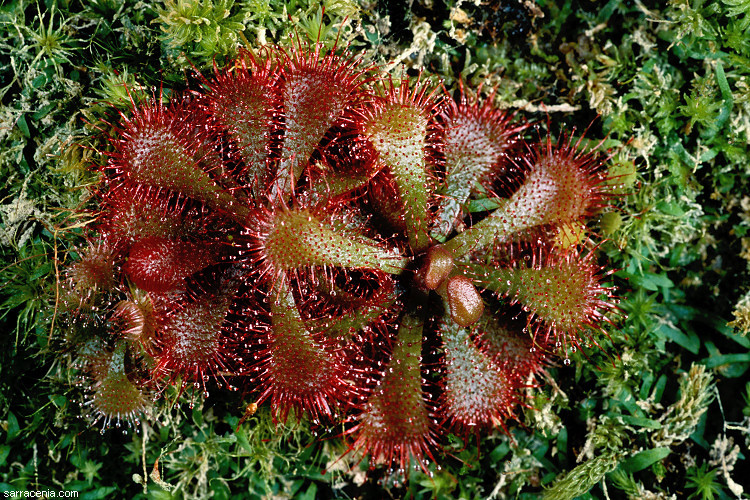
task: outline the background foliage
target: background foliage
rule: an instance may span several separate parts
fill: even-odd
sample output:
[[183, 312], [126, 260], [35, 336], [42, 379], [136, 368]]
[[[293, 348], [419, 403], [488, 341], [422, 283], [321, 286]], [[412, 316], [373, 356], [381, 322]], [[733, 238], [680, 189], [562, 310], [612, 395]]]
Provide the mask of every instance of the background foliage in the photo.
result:
[[[81, 491], [81, 498], [105, 498], [117, 491], [131, 498], [366, 497], [462, 498], [545, 497], [552, 498], [739, 498], [750, 493], [745, 473], [750, 435], [750, 251], [750, 2], [746, 0], [595, 1], [579, 0], [428, 1], [188, 0], [13, 0], [0, 7], [0, 423], [0, 490], [65, 489]], [[501, 432], [465, 441], [453, 435], [439, 466], [403, 478], [368, 468], [357, 456], [338, 460], [345, 448], [334, 437], [341, 429], [311, 428], [306, 422], [275, 425], [263, 407], [235, 432], [248, 402], [217, 390], [204, 402], [185, 397], [142, 424], [138, 433], [90, 429], [82, 416], [83, 391], [69, 362], [56, 309], [60, 271], [72, 257], [95, 208], [88, 201], [97, 179], [86, 169], [101, 144], [100, 131], [116, 109], [127, 109], [132, 94], [184, 88], [194, 68], [208, 73], [242, 46], [291, 42], [297, 37], [347, 49], [389, 69], [423, 73], [453, 89], [461, 79], [469, 89], [497, 89], [496, 102], [556, 132], [574, 126], [613, 151], [613, 167], [627, 181], [622, 204], [600, 216], [599, 230], [609, 238], [602, 251], [615, 269], [623, 314], [598, 350], [574, 354], [574, 364], [549, 368], [546, 383], [510, 427], [511, 438]]]

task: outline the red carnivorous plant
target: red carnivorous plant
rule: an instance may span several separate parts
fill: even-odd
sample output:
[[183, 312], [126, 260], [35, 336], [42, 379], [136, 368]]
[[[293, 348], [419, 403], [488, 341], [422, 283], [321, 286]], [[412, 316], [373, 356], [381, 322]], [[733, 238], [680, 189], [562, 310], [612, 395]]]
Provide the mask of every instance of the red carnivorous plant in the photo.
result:
[[612, 291], [590, 245], [568, 238], [607, 203], [605, 157], [568, 137], [529, 143], [522, 137], [530, 129], [492, 106], [493, 98], [477, 103], [463, 88], [457, 100], [423, 82], [383, 75], [351, 58], [310, 48], [266, 48], [255, 54], [245, 50], [230, 66], [202, 79], [202, 88], [165, 100], [158, 98], [137, 103], [112, 128], [101, 165], [100, 208], [89, 246], [67, 272], [67, 303], [76, 320], [69, 336], [82, 372], [92, 380], [86, 402], [91, 414], [108, 424], [139, 420], [169, 384], [207, 392], [212, 385], [237, 389], [272, 407], [278, 419], [308, 414], [313, 421], [344, 422], [350, 448], [370, 453], [373, 461], [400, 467], [433, 458], [447, 432], [473, 432], [505, 425], [536, 376], [558, 354], [592, 337], [614, 309]]

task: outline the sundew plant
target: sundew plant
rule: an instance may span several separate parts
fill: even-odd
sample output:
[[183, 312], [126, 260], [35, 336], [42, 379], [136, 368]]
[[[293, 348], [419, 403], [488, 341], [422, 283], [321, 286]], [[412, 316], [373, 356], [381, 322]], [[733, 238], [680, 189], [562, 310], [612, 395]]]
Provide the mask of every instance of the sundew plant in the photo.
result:
[[743, 498], [749, 492], [742, 475], [750, 433], [748, 228], [747, 110], [748, 6], [741, 2], [419, 2], [215, 2], [195, 0], [152, 2], [48, 2], [14, 1], [0, 8], [1, 91], [0, 318], [4, 331], [0, 407], [0, 487], [3, 491], [74, 490], [89, 498], [105, 498], [121, 491], [134, 498], [406, 497], [423, 498]]
[[[356, 62], [312, 47], [297, 46], [284, 50], [265, 46], [256, 57], [245, 51], [229, 67], [203, 83], [206, 92], [135, 104], [110, 134], [112, 148], [102, 166], [101, 211], [82, 257], [71, 265], [62, 288], [64, 308], [70, 310], [69, 345], [91, 381], [87, 405], [104, 426], [131, 424], [150, 411], [149, 394], [163, 395], [167, 383], [208, 393], [213, 385], [257, 395], [259, 405], [268, 400], [277, 420], [306, 414], [314, 421], [352, 422], [343, 431], [375, 461], [404, 468], [432, 455], [446, 429], [471, 430], [506, 425], [526, 386], [558, 350], [569, 364], [567, 351], [580, 348], [603, 323], [614, 306], [592, 249], [577, 245], [574, 232], [605, 205], [609, 195], [604, 161], [569, 138], [528, 145], [518, 135], [525, 129], [488, 105], [440, 98], [426, 85], [403, 77], [399, 83], [361, 68]], [[466, 213], [467, 204], [485, 202], [487, 210]]]

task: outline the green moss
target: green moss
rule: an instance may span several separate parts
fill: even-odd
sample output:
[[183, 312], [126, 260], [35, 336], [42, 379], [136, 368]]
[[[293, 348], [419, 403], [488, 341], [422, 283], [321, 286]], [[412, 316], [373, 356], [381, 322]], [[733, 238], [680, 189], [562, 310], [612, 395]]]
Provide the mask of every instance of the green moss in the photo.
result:
[[[512, 13], [499, 20], [503, 34], [491, 38], [479, 25], [490, 20], [491, 9], [472, 10], [470, 2], [416, 2], [402, 19], [364, 3], [332, 0], [324, 2], [257, 0], [248, 2], [171, 0], [166, 2], [14, 0], [0, 7], [0, 74], [0, 300], [0, 386], [0, 490], [68, 488], [99, 498], [120, 490], [134, 497], [180, 495], [187, 498], [213, 491], [217, 498], [287, 494], [357, 496], [367, 491], [419, 498], [538, 496], [545, 486], [558, 498], [669, 495], [684, 491], [696, 498], [719, 497], [737, 486], [736, 472], [720, 473], [708, 460], [733, 455], [716, 451], [727, 436], [738, 444], [733, 470], [744, 470], [748, 451], [745, 434], [724, 423], [741, 421], [747, 405], [730, 405], [732, 394], [745, 393], [750, 343], [725, 325], [731, 318], [738, 332], [747, 330], [748, 248], [750, 174], [746, 167], [750, 127], [750, 7], [745, 0], [700, 1], [586, 2], [537, 0], [528, 11], [522, 2], [501, 2], [529, 22], [528, 34], [515, 39], [507, 36], [519, 23]], [[625, 196], [605, 249], [620, 285], [622, 317], [607, 344], [572, 357], [574, 367], [549, 368], [558, 383], [548, 404], [541, 403], [526, 427], [511, 425], [512, 441], [500, 431], [480, 440], [454, 436], [442, 470], [413, 471], [407, 481], [365, 481], [366, 463], [335, 461], [342, 452], [329, 441], [317, 441], [308, 426], [276, 423], [266, 408], [236, 429], [244, 410], [235, 394], [212, 391], [211, 407], [189, 408], [191, 394], [171, 395], [178, 406], [158, 409], [158, 424], [142, 427], [140, 434], [101, 436], [80, 421], [81, 388], [70, 388], [71, 371], [60, 347], [65, 334], [56, 315], [58, 274], [87, 220], [69, 218], [70, 209], [85, 205], [96, 178], [81, 167], [89, 163], [88, 147], [100, 145], [96, 127], [106, 128], [115, 112], [146, 96], [185, 87], [184, 69], [209, 68], [244, 45], [319, 39], [328, 47], [352, 48], [369, 60], [426, 72], [453, 89], [461, 79], [469, 89], [495, 90], [498, 104], [544, 126], [548, 120], [590, 128], [588, 137], [608, 138], [618, 163], [635, 166], [634, 182], [620, 189]], [[343, 429], [318, 428], [315, 432], [341, 433]], [[560, 432], [545, 432], [556, 421]]]

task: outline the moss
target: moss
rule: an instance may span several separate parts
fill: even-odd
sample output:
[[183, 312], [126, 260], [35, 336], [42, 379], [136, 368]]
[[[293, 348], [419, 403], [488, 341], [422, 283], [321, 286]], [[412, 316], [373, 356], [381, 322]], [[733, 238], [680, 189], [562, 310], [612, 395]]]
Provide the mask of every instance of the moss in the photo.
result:
[[[681, 491], [700, 496], [709, 491], [739, 491], [735, 472], [747, 464], [747, 433], [724, 423], [742, 421], [743, 406], [728, 403], [744, 390], [748, 367], [746, 299], [750, 285], [747, 202], [750, 180], [746, 165], [750, 128], [750, 12], [746, 1], [594, 2], [500, 2], [527, 10], [498, 19], [495, 34], [485, 28], [492, 10], [471, 2], [415, 2], [398, 18], [381, 5], [347, 1], [305, 2], [256, 1], [246, 2], [83, 2], [14, 0], [0, 7], [0, 69], [0, 279], [0, 328], [9, 333], [0, 340], [0, 464], [0, 490], [69, 488], [101, 497], [116, 490], [140, 497], [162, 494], [167, 485], [186, 498], [212, 490], [219, 499], [241, 494], [262, 497], [283, 491], [300, 496], [359, 495], [374, 491], [415, 498], [539, 494], [546, 486], [563, 495], [666, 497]], [[485, 94], [496, 88], [495, 102], [542, 127], [557, 120], [588, 130], [589, 138], [607, 138], [618, 164], [635, 165], [634, 183], [622, 189], [628, 200], [615, 210], [620, 218], [603, 247], [617, 271], [623, 315], [602, 346], [571, 355], [572, 366], [549, 367], [566, 397], [539, 403], [527, 427], [511, 426], [512, 439], [498, 432], [480, 440], [455, 436], [442, 469], [412, 472], [406, 481], [366, 479], [367, 463], [334, 460], [344, 451], [315, 440], [307, 424], [275, 424], [269, 411], [261, 409], [234, 433], [244, 409], [213, 390], [206, 407], [189, 408], [191, 393], [169, 395], [179, 405], [156, 408], [160, 423], [135, 434], [101, 437], [78, 419], [82, 389], [71, 386], [56, 310], [59, 271], [77, 245], [88, 217], [70, 218], [71, 208], [86, 206], [95, 179], [78, 166], [88, 162], [88, 147], [101, 147], [97, 133], [134, 99], [185, 86], [185, 70], [205, 69], [243, 45], [313, 38], [319, 35], [327, 46], [349, 47], [368, 60], [443, 80], [451, 90], [461, 81]], [[716, 398], [683, 399], [680, 374], [705, 365], [699, 380], [720, 369], [714, 380]], [[209, 21], [189, 26], [175, 13], [191, 5]], [[86, 328], [101, 329], [101, 322], [94, 318]], [[345, 429], [318, 429], [336, 435]]]

